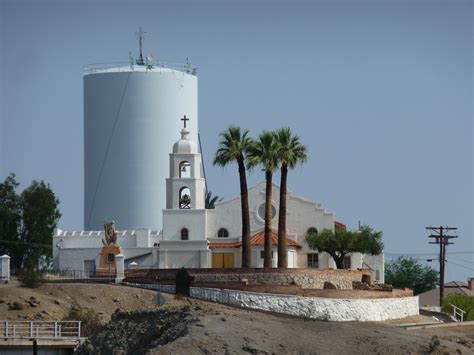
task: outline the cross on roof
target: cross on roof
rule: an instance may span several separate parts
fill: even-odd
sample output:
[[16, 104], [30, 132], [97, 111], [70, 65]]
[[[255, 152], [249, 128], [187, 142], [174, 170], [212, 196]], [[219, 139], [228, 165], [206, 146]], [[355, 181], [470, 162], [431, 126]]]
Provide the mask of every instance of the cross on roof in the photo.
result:
[[184, 128], [186, 128], [186, 122], [189, 121], [189, 117], [188, 119], [186, 116], [185, 114], [184, 117], [181, 119], [179, 120], [182, 120], [184, 123]]

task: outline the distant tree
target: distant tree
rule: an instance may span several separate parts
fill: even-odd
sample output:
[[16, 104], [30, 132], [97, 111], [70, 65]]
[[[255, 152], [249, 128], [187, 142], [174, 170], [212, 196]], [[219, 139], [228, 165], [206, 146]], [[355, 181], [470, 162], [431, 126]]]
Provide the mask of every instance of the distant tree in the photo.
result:
[[19, 243], [18, 231], [19, 231], [21, 219], [20, 214], [20, 198], [17, 194], [16, 189], [19, 185], [15, 178], [15, 174], [12, 174], [6, 178], [4, 182], [0, 183], [0, 255], [8, 254], [11, 258], [12, 268], [17, 268], [22, 265], [20, 261], [22, 258], [22, 249]]
[[275, 137], [277, 145], [277, 157], [281, 167], [281, 171], [279, 208], [278, 229], [278, 268], [288, 268], [286, 237], [286, 224], [287, 210], [286, 206], [287, 198], [287, 181], [288, 169], [293, 169], [298, 165], [304, 163], [308, 158], [307, 149], [300, 141], [298, 135], [293, 135], [289, 127], [285, 127], [278, 129], [275, 133]]
[[217, 196], [212, 196], [212, 192], [211, 191], [207, 191], [205, 197], [205, 208], [208, 209], [215, 209], [215, 203], [223, 200], [224, 199], [220, 197], [216, 195]]
[[319, 232], [310, 233], [306, 238], [308, 244], [310, 248], [315, 249], [319, 251], [328, 253], [334, 260], [338, 269], [342, 269], [345, 256], [350, 253], [361, 253], [374, 255], [378, 255], [383, 251], [382, 232], [373, 230], [367, 226], [363, 226], [357, 231], [349, 231], [342, 228], [335, 228], [335, 231], [325, 229], [318, 233]]
[[395, 260], [385, 264], [385, 282], [399, 288], [408, 288], [413, 289], [415, 295], [435, 288], [439, 282], [438, 272], [428, 265], [424, 266], [417, 260], [411, 257], [400, 256]]
[[251, 267], [250, 223], [250, 216], [248, 200], [248, 191], [246, 173], [246, 156], [254, 141], [249, 136], [249, 130], [242, 130], [236, 126], [229, 126], [229, 128], [220, 134], [219, 146], [214, 158], [213, 164], [224, 167], [233, 162], [237, 163], [239, 175], [241, 203], [242, 233], [242, 267], [247, 268]]
[[61, 215], [58, 208], [59, 202], [50, 186], [41, 181], [35, 181], [19, 195], [15, 192], [18, 185], [13, 174], [0, 184], [0, 245], [2, 252], [11, 255], [12, 269], [37, 269], [41, 260], [47, 264], [52, 259], [52, 242], [53, 232]]
[[257, 165], [262, 165], [265, 172], [266, 187], [265, 198], [264, 249], [264, 267], [272, 267], [272, 248], [271, 235], [272, 205], [272, 181], [273, 173], [278, 167], [278, 148], [275, 133], [271, 131], [263, 131], [259, 136], [259, 138], [248, 152], [248, 165], [250, 169]]

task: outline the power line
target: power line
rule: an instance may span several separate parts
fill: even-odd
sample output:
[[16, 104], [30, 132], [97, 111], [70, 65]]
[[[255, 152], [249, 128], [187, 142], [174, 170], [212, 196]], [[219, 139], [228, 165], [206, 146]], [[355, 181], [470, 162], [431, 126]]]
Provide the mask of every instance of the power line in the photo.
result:
[[461, 264], [459, 264], [451, 260], [447, 260], [449, 259], [445, 260], [448, 261], [448, 262], [468, 270], [473, 271], [474, 271], [474, 268], [472, 268], [465, 266]]

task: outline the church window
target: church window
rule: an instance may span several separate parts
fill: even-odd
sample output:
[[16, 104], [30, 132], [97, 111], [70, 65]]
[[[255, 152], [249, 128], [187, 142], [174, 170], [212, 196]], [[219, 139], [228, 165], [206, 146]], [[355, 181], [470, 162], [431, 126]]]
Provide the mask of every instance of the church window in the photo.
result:
[[[265, 258], [265, 254], [264, 250], [261, 250], [260, 253], [260, 258], [263, 259]], [[272, 260], [274, 257], [272, 252], [272, 254]]]
[[316, 253], [310, 253], [308, 254], [307, 255], [307, 267], [316, 268], [320, 267], [319, 266], [318, 259], [318, 254]]
[[227, 230], [228, 229], [222, 228], [221, 227], [218, 231], [217, 236], [218, 234], [218, 238], [228, 238], [229, 234]]
[[314, 227], [310, 227], [309, 229], [308, 227], [307, 234], [307, 235], [316, 234], [318, 233], [317, 229]]
[[[257, 212], [259, 217], [264, 220], [265, 218], [265, 203], [262, 203], [259, 207]], [[276, 210], [274, 206], [272, 204], [271, 209], [271, 219], [273, 219], [274, 218], [276, 214]]]
[[184, 187], [179, 190], [179, 208], [182, 209], [190, 209], [191, 207], [191, 199], [190, 195], [191, 193], [189, 188], [188, 187]]
[[343, 268], [346, 269], [350, 269], [351, 267], [351, 257], [350, 255], [346, 255], [345, 257], [344, 255], [343, 264]]
[[186, 161], [182, 161], [179, 165], [179, 178], [190, 178], [191, 176], [191, 165], [190, 163]]
[[181, 240], [188, 240], [189, 238], [189, 232], [187, 228], [182, 228], [181, 231]]

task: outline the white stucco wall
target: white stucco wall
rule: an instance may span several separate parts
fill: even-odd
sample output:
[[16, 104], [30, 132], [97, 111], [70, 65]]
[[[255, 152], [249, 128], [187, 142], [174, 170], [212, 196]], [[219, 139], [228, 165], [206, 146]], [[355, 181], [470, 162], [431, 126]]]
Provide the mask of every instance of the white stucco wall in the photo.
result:
[[207, 210], [203, 209], [198, 209], [181, 210], [163, 210], [163, 218], [164, 222], [163, 229], [163, 239], [166, 240], [175, 240], [173, 241], [181, 240], [181, 232], [182, 228], [187, 228], [189, 232], [189, 240], [206, 240], [207, 220]]
[[378, 282], [379, 283], [385, 283], [384, 274], [384, 254], [376, 255], [368, 255], [364, 254], [362, 256], [363, 268], [369, 268], [373, 270], [372, 273], [372, 278], [373, 280]]
[[[293, 238], [303, 246], [302, 250], [298, 248], [295, 262], [298, 267], [307, 267], [307, 253], [317, 253], [308, 247], [305, 240], [307, 231], [311, 226], [320, 231], [324, 229], [334, 229], [334, 214], [328, 212], [317, 202], [307, 200], [294, 196], [289, 192], [287, 198], [287, 232], [290, 238]], [[215, 224], [214, 226], [209, 225], [208, 231], [208, 235], [212, 237], [216, 236], [219, 228], [227, 228], [230, 237], [241, 237], [241, 221], [240, 217], [241, 213], [240, 196], [231, 200], [216, 204], [215, 217], [213, 217]], [[250, 221], [252, 234], [264, 229], [264, 220], [259, 216], [258, 211], [259, 207], [265, 202], [265, 182], [263, 181], [249, 189], [249, 199]], [[272, 197], [272, 204], [275, 208], [276, 214], [272, 221], [272, 228], [277, 229], [278, 225], [279, 195], [279, 185], [273, 184]], [[326, 253], [320, 253], [319, 258], [319, 264], [321, 268], [332, 268], [335, 266], [331, 258]], [[253, 262], [260, 264], [260, 259], [253, 255]]]
[[419, 314], [418, 301], [418, 297], [389, 298], [373, 299], [336, 299], [313, 297], [305, 297], [269, 294], [229, 290], [223, 290], [203, 288], [195, 288], [191, 287], [191, 297], [242, 307], [274, 312], [315, 319], [334, 321], [381, 321], [393, 319], [398, 319]]
[[[419, 314], [418, 296], [394, 298], [366, 299], [340, 299], [313, 297], [306, 297], [270, 294], [230, 290], [191, 287], [189, 296], [200, 299], [240, 307], [273, 312], [314, 319], [332, 321], [381, 321], [404, 318], [410, 316]], [[129, 283], [130, 286], [145, 288], [164, 292], [175, 293], [175, 285], [143, 284]]]

